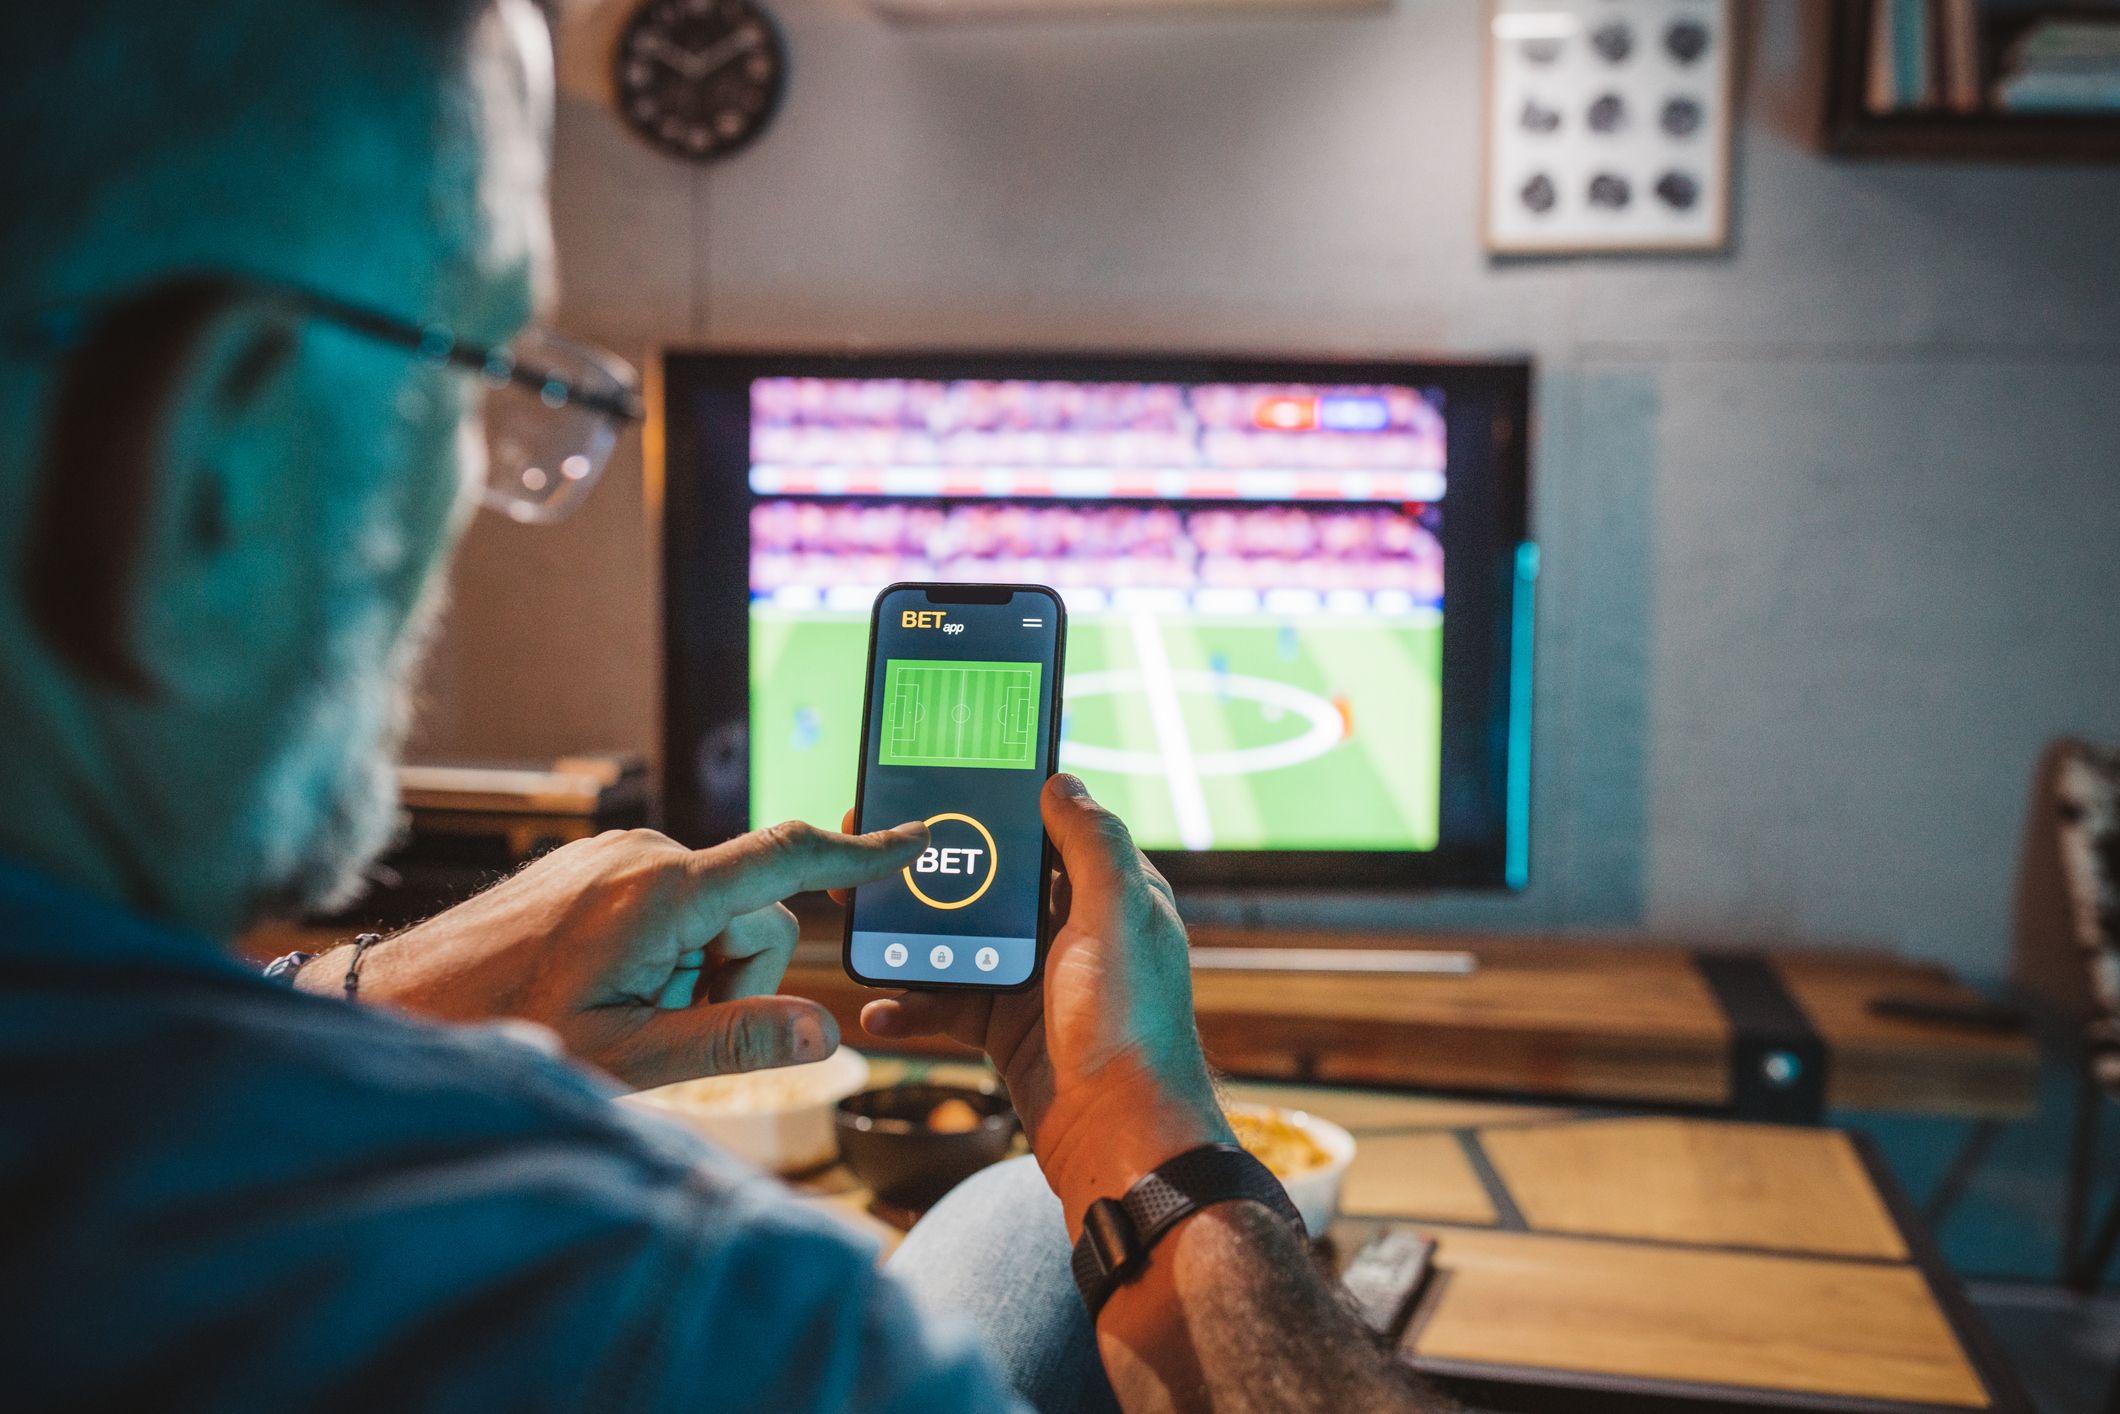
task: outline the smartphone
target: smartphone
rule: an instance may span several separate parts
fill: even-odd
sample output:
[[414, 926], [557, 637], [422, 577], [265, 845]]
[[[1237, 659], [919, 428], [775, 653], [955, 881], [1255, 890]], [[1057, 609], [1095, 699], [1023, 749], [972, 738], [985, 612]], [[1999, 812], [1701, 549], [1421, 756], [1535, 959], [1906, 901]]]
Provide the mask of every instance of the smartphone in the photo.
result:
[[1053, 863], [1039, 808], [1042, 785], [1053, 772], [1059, 741], [1066, 612], [1057, 593], [1044, 586], [898, 583], [880, 593], [872, 613], [855, 815], [857, 831], [883, 829], [917, 818], [930, 826], [930, 846], [900, 874], [855, 890], [847, 911], [843, 962], [852, 979], [875, 987], [1012, 991], [1031, 986], [1042, 970], [1050, 928], [1048, 883]]

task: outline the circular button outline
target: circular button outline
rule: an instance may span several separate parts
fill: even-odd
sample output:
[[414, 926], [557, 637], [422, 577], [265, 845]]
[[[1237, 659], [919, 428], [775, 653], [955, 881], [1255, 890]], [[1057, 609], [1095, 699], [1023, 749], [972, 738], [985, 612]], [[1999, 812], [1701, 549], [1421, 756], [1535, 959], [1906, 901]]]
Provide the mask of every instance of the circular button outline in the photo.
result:
[[930, 965], [939, 970], [946, 970], [954, 965], [955, 959], [954, 951], [946, 944], [938, 944], [930, 950], [929, 961]]
[[998, 871], [998, 847], [989, 830], [977, 819], [959, 812], [944, 812], [928, 818], [923, 823], [931, 828], [936, 824], [949, 821], [963, 822], [973, 827], [984, 840], [988, 848], [990, 862], [987, 875], [978, 888], [962, 900], [946, 903], [931, 898], [915, 884], [910, 864], [902, 870], [902, 875], [909, 890], [920, 902], [932, 908], [946, 911], [960, 909], [978, 900], [990, 887]]
[[999, 965], [1000, 959], [998, 950], [989, 946], [978, 949], [974, 956], [974, 961], [979, 970], [989, 972], [995, 970]]

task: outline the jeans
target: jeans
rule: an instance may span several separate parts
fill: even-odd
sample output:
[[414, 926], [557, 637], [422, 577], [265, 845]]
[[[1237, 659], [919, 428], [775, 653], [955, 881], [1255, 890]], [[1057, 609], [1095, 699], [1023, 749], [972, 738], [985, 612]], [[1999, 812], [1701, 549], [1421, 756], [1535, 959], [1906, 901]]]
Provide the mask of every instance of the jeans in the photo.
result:
[[1061, 1206], [1032, 1159], [1026, 1155], [982, 1170], [950, 1192], [911, 1230], [888, 1265], [931, 1310], [952, 1313], [974, 1325], [991, 1359], [1002, 1369], [1022, 1398], [1043, 1414], [1107, 1414], [1118, 1409], [1098, 1356], [1094, 1333], [1070, 1275], [1070, 1254]]

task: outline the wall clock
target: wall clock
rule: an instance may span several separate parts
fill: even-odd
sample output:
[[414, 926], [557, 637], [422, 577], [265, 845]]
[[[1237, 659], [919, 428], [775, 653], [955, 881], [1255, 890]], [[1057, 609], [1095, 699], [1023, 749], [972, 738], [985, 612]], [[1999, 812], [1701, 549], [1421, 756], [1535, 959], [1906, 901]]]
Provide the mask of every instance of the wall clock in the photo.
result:
[[614, 53], [616, 97], [621, 118], [640, 136], [672, 156], [700, 161], [728, 156], [755, 139], [775, 113], [786, 81], [786, 51], [773, 20], [750, 0], [647, 0], [624, 26]]

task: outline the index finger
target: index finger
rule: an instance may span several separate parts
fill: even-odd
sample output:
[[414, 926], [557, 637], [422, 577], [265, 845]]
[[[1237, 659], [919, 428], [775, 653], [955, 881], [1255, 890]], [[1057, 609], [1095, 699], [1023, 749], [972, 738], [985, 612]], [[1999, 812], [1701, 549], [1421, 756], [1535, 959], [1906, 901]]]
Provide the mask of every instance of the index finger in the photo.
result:
[[851, 887], [883, 878], [913, 862], [927, 843], [927, 825], [915, 820], [888, 830], [852, 835], [823, 830], [801, 821], [789, 821], [692, 854], [687, 868], [703, 889], [699, 900], [702, 929], [717, 934], [732, 918], [755, 911], [804, 891]]
[[[843, 907], [849, 905], [851, 898], [851, 891], [847, 889], [834, 889], [828, 892], [833, 901]], [[843, 832], [852, 832], [855, 824], [855, 811], [850, 807], [844, 814], [839, 828]]]

